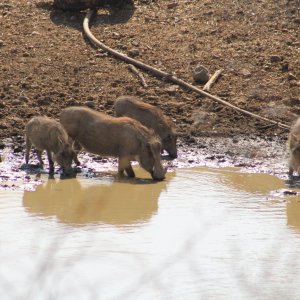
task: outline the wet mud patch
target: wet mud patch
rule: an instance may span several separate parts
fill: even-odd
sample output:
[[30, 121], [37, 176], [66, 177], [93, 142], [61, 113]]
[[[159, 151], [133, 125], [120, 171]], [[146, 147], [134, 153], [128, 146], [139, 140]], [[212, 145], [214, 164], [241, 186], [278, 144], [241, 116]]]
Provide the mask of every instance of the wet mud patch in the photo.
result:
[[[162, 157], [164, 166], [168, 166], [168, 172], [172, 172], [175, 168], [189, 168], [203, 166], [215, 168], [224, 167], [236, 167], [242, 172], [268, 173], [287, 180], [289, 185], [293, 185], [300, 186], [300, 182], [298, 177], [288, 178], [287, 173], [287, 164], [288, 156], [286, 148], [286, 140], [278, 138], [266, 139], [258, 137], [237, 136], [224, 138], [216, 137], [206, 137], [194, 138], [188, 143], [182, 140], [178, 142], [178, 158], [174, 160], [170, 160], [167, 155], [163, 154]], [[5, 146], [0, 152], [2, 160], [0, 164], [0, 189], [33, 189], [46, 178], [65, 178], [56, 164], [54, 174], [48, 175], [48, 166], [46, 158], [44, 154], [44, 169], [37, 165], [37, 159], [33, 150], [31, 154], [29, 167], [24, 165], [24, 143], [19, 140], [5, 139]], [[116, 158], [108, 158], [81, 152], [78, 157], [81, 162], [81, 166], [75, 169], [74, 176], [78, 178], [92, 178], [98, 180], [130, 180], [126, 178], [117, 178], [117, 168], [118, 162]], [[147, 183], [147, 179], [151, 181], [150, 176], [147, 172], [142, 172], [140, 180], [132, 183]], [[137, 162], [133, 162], [134, 167], [140, 169]]]

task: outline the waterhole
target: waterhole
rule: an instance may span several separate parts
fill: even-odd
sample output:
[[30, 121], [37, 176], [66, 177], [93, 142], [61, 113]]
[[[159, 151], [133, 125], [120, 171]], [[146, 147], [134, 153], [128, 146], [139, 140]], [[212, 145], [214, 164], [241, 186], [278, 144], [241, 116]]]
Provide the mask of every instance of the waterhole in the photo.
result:
[[202, 167], [176, 170], [167, 173], [166, 181], [154, 182], [141, 169], [136, 169], [138, 180], [121, 180], [108, 173], [92, 179], [80, 178], [62, 180], [58, 178], [49, 179], [43, 174], [34, 188], [0, 191], [0, 285], [1, 299], [150, 299], [283, 299], [300, 299], [300, 264], [298, 259], [300, 251], [300, 199], [297, 191], [289, 182], [267, 174], [240, 173], [236, 168], [218, 169]]

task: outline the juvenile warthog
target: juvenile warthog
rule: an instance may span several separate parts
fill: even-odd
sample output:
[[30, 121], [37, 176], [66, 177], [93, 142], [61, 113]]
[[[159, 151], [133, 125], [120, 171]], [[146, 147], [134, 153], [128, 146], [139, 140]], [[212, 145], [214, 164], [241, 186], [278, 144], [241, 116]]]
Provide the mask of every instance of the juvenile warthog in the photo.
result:
[[292, 127], [289, 135], [288, 144], [290, 156], [289, 159], [289, 175], [293, 175], [294, 171], [298, 172], [299, 176], [300, 174], [300, 117]]
[[137, 98], [132, 96], [120, 96], [115, 102], [114, 108], [115, 110], [115, 115], [118, 117], [123, 116], [127, 116], [137, 120], [147, 127], [152, 128], [155, 132], [160, 138], [162, 143], [162, 149], [166, 150], [171, 158], [177, 158], [177, 149], [176, 145], [177, 139], [177, 135], [175, 125], [173, 121], [168, 117], [164, 115], [160, 109], [152, 105], [143, 102]]
[[149, 130], [137, 121], [127, 117], [119, 118], [112, 117], [85, 107], [71, 107], [63, 110], [60, 120], [70, 137], [77, 143], [89, 152], [100, 155], [118, 157], [119, 159], [118, 171], [121, 176], [125, 170], [129, 177], [134, 177], [135, 175], [131, 165], [131, 160], [138, 160], [141, 166], [150, 173], [153, 179], [161, 180], [164, 178], [166, 171], [163, 167], [160, 159], [161, 143], [152, 130]]
[[38, 116], [32, 118], [27, 124], [25, 129], [26, 133], [26, 154], [25, 158], [26, 164], [28, 164], [30, 151], [32, 144], [36, 149], [38, 159], [40, 164], [43, 165], [42, 157], [41, 156], [43, 151], [46, 150], [49, 162], [50, 172], [54, 172], [54, 163], [52, 159], [52, 152], [54, 160], [63, 168], [63, 173], [68, 174], [72, 173], [71, 163], [73, 159], [78, 165], [79, 163], [76, 157], [73, 149], [68, 140], [69, 138], [66, 132], [60, 123], [54, 120], [47, 117]]

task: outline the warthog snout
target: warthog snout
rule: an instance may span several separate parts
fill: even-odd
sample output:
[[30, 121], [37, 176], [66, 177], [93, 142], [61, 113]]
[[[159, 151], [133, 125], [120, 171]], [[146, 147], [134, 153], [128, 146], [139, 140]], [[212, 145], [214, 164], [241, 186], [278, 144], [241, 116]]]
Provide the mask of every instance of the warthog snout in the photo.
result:
[[164, 180], [167, 169], [163, 167], [160, 156], [161, 148], [161, 144], [158, 139], [154, 136], [153, 135], [151, 142], [149, 142], [145, 145], [145, 149], [142, 152], [139, 157], [141, 166], [149, 172], [154, 180]]
[[152, 178], [155, 180], [161, 181], [161, 180], [165, 179], [165, 175], [167, 171], [167, 167], [163, 168], [159, 168], [158, 170], [154, 168], [154, 169], [151, 173]]
[[75, 152], [72, 147], [71, 145], [67, 144], [63, 145], [65, 144], [60, 143], [61, 150], [58, 153], [54, 154], [54, 159], [62, 168], [63, 174], [69, 176], [67, 175], [72, 175], [74, 172], [72, 166], [72, 162], [75, 157]]

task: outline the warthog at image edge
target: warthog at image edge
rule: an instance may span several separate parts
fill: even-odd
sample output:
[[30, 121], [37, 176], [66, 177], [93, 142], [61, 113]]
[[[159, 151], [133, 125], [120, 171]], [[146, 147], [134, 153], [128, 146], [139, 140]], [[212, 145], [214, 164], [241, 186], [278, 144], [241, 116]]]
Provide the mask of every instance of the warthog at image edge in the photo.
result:
[[129, 177], [134, 177], [135, 175], [131, 165], [131, 160], [138, 160], [142, 168], [151, 174], [152, 178], [158, 180], [164, 179], [166, 171], [162, 165], [160, 156], [161, 144], [158, 137], [150, 130], [137, 121], [127, 117], [119, 118], [115, 118], [93, 110], [86, 107], [71, 107], [63, 110], [60, 117], [60, 121], [72, 139], [87, 151], [96, 154], [106, 156], [118, 157], [118, 173], [123, 176], [125, 170]]
[[69, 142], [69, 138], [66, 132], [60, 123], [50, 118], [41, 116], [37, 116], [32, 118], [27, 124], [25, 128], [26, 140], [26, 150], [25, 161], [28, 166], [30, 152], [32, 145], [35, 147], [40, 165], [43, 166], [42, 153], [45, 149], [46, 150], [49, 163], [50, 174], [54, 171], [54, 161], [56, 161], [62, 168], [64, 174], [72, 174], [72, 167], [71, 167], [73, 159], [77, 165], [80, 164], [73, 149], [71, 144]]
[[289, 161], [289, 175], [292, 176], [295, 170], [300, 176], [300, 117], [292, 127], [289, 136], [288, 140], [289, 156], [290, 154]]
[[137, 120], [147, 127], [153, 129], [158, 136], [160, 137], [162, 145], [162, 149], [167, 151], [171, 158], [177, 158], [177, 134], [174, 122], [168, 117], [164, 115], [160, 109], [154, 106], [144, 102], [137, 98], [132, 96], [122, 96], [117, 98], [114, 105], [115, 114], [117, 117], [126, 116]]

